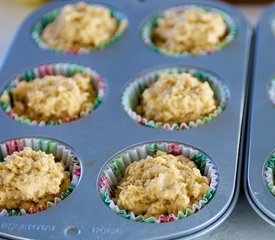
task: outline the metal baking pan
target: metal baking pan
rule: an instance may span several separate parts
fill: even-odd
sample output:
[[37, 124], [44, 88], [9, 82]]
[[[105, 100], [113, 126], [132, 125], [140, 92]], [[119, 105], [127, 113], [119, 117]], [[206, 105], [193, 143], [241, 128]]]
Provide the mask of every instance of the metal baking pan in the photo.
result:
[[272, 132], [275, 126], [271, 120], [275, 115], [274, 106], [273, 106], [268, 93], [271, 81], [275, 74], [275, 66], [270, 53], [274, 47], [274, 20], [275, 4], [271, 4], [262, 15], [259, 21], [256, 32], [254, 71], [253, 76], [252, 89], [250, 99], [250, 114], [248, 123], [247, 150], [247, 158], [245, 172], [245, 187], [246, 195], [253, 209], [265, 220], [274, 226], [275, 226], [275, 222], [274, 197], [268, 187], [265, 174], [267, 163], [270, 158], [271, 154], [274, 150], [274, 145], [272, 139]]
[[[27, 216], [15, 217], [3, 217], [0, 226], [0, 236], [18, 239], [169, 239], [196, 237], [211, 230], [223, 222], [233, 209], [238, 195], [240, 168], [242, 161], [242, 130], [246, 89], [246, 84], [251, 44], [252, 28], [240, 11], [227, 4], [214, 1], [162, 0], [157, 1], [119, 0], [103, 0], [96, 2], [113, 7], [127, 16], [129, 25], [124, 36], [117, 42], [105, 49], [87, 54], [77, 55], [67, 55], [41, 49], [32, 41], [31, 32], [35, 22], [44, 14], [51, 10], [76, 1], [61, 1], [50, 3], [32, 14], [25, 20], [17, 33], [3, 62], [0, 74], [0, 90], [4, 87], [16, 74], [39, 65], [50, 63], [75, 63], [90, 67], [98, 72], [104, 78], [107, 85], [107, 91], [100, 106], [89, 115], [71, 123], [55, 126], [28, 126], [15, 121], [0, 110], [1, 131], [0, 136], [0, 142], [13, 138], [28, 137], [39, 137], [52, 138], [65, 143], [72, 147], [77, 153], [81, 162], [82, 174], [78, 186], [65, 200], [55, 206], [40, 213]], [[218, 188], [213, 198], [203, 209], [184, 219], [168, 223], [156, 224], [138, 223], [119, 216], [104, 204], [99, 195], [98, 188], [98, 177], [101, 170], [110, 157], [122, 150], [136, 144], [150, 141], [173, 141], [183, 143], [194, 147], [206, 153], [216, 165], [219, 175]], [[176, 66], [203, 70], [214, 75], [228, 87], [230, 95], [227, 106], [223, 113], [211, 122], [192, 129], [177, 131], [168, 131], [146, 127], [136, 123], [129, 117], [122, 107], [121, 98], [124, 89], [136, 76], [151, 69]], [[153, 16], [159, 11], [173, 6], [186, 4], [196, 4], [220, 9], [230, 15], [238, 29], [236, 37], [227, 47], [210, 55], [188, 57], [175, 57], [162, 55], [151, 50], [143, 43], [140, 33], [140, 29], [148, 17]]]

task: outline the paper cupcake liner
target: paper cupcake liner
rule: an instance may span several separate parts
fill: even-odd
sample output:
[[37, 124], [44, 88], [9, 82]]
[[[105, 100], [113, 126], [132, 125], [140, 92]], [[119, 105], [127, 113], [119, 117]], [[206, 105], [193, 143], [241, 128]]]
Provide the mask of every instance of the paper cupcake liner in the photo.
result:
[[[41, 65], [32, 69], [25, 71], [18, 75], [9, 83], [5, 87], [1, 95], [5, 93], [10, 96], [10, 101], [5, 101], [2, 99], [0, 99], [0, 104], [3, 111], [10, 117], [16, 121], [25, 124], [33, 126], [57, 125], [74, 121], [89, 114], [94, 110], [101, 104], [103, 97], [105, 93], [106, 87], [102, 78], [93, 70], [89, 68], [82, 65], [67, 63], [59, 63], [55, 64], [51, 64]], [[16, 114], [12, 109], [12, 89], [15, 88], [20, 81], [26, 81], [28, 82], [33, 80], [36, 78], [41, 78], [47, 75], [61, 75], [65, 76], [70, 77], [78, 73], [83, 73], [83, 72], [87, 73], [92, 76], [94, 85], [97, 90], [98, 94], [96, 99], [86, 111], [80, 113], [80, 115], [76, 115], [73, 119], [69, 118], [64, 121], [60, 120], [56, 122], [51, 121], [47, 122], [41, 121], [42, 122], [34, 121], [29, 120], [31, 119], [24, 118]]]
[[275, 196], [275, 183], [274, 179], [275, 171], [275, 152], [273, 152], [268, 158], [264, 171], [264, 177], [267, 184], [267, 186], [271, 193]]
[[[99, 189], [100, 195], [105, 204], [119, 215], [131, 220], [139, 222], [154, 223], [161, 223], [179, 220], [191, 215], [198, 211], [211, 200], [216, 190], [218, 183], [218, 173], [216, 168], [210, 159], [203, 153], [196, 149], [179, 143], [165, 142], [156, 142], [152, 143], [142, 144], [128, 149], [113, 157], [103, 171], [99, 180]], [[210, 187], [208, 192], [197, 204], [193, 204], [192, 208], [187, 208], [185, 212], [179, 211], [177, 217], [173, 214], [167, 215], [169, 216], [162, 215], [157, 219], [152, 217], [144, 219], [143, 215], [136, 215], [132, 212], [121, 209], [116, 205], [112, 199], [113, 194], [117, 186], [124, 174], [126, 167], [130, 165], [132, 162], [144, 159], [149, 155], [154, 156], [158, 150], [164, 151], [175, 156], [179, 155], [183, 155], [195, 162], [201, 173], [209, 179]]]
[[268, 92], [269, 98], [274, 106], [275, 104], [275, 77], [273, 77], [270, 82], [268, 86]]
[[[185, 57], [195, 55], [208, 55], [220, 50], [224, 49], [226, 47], [236, 38], [237, 34], [237, 26], [233, 20], [228, 14], [223, 11], [213, 8], [204, 6], [196, 5], [179, 5], [181, 6], [176, 6], [162, 11], [157, 15], [153, 17], [148, 21], [144, 25], [141, 31], [142, 38], [145, 44], [151, 49], [156, 52], [166, 55], [177, 57]], [[162, 48], [157, 47], [152, 40], [152, 31], [157, 25], [158, 19], [163, 17], [164, 11], [170, 10], [175, 11], [184, 11], [191, 8], [197, 8], [202, 9], [208, 12], [215, 13], [219, 14], [223, 19], [227, 26], [228, 32], [226, 37], [221, 43], [214, 47], [208, 48], [204, 50], [197, 54], [192, 54], [188, 52], [180, 53], [172, 52]]]
[[115, 18], [117, 20], [118, 24], [118, 29], [110, 39], [101, 45], [95, 48], [82, 48], [77, 51], [64, 51], [60, 49], [54, 48], [43, 42], [40, 36], [43, 30], [47, 25], [51, 23], [57, 18], [61, 11], [61, 8], [55, 9], [50, 11], [41, 17], [35, 24], [31, 34], [34, 41], [36, 45], [37, 45], [41, 48], [46, 50], [50, 50], [59, 53], [63, 53], [72, 55], [89, 53], [98, 50], [103, 49], [110, 46], [112, 44], [119, 40], [122, 36], [127, 28], [128, 24], [128, 20], [127, 20], [126, 16], [116, 10], [102, 5], [94, 4], [94, 6], [98, 6], [106, 8], [110, 11], [111, 16]]
[[36, 151], [43, 151], [48, 154], [52, 153], [55, 157], [55, 161], [62, 161], [66, 167], [66, 170], [70, 172], [70, 177], [71, 181], [69, 186], [67, 190], [61, 193], [61, 198], [56, 197], [53, 201], [49, 201], [46, 206], [41, 205], [38, 210], [32, 209], [19, 209], [19, 211], [15, 209], [9, 210], [4, 209], [0, 212], [0, 216], [20, 216], [25, 215], [32, 214], [43, 211], [49, 208], [54, 206], [66, 198], [75, 188], [78, 184], [81, 172], [80, 164], [78, 158], [74, 152], [66, 146], [60, 142], [49, 139], [35, 138], [22, 138], [18, 139], [15, 139], [1, 143], [0, 146], [0, 161], [3, 162], [5, 157], [12, 154], [14, 152], [23, 150], [24, 147], [29, 147]]
[[[150, 72], [141, 76], [137, 78], [127, 86], [122, 96], [122, 104], [124, 109], [131, 118], [136, 122], [142, 125], [152, 128], [157, 128], [167, 130], [182, 130], [197, 127], [209, 122], [218, 117], [224, 110], [226, 108], [229, 96], [229, 92], [226, 86], [221, 83], [216, 77], [210, 74], [200, 70], [180, 68], [174, 67], [176, 68], [170, 68], [162, 69]], [[156, 122], [153, 120], [148, 120], [147, 118], [137, 114], [135, 110], [140, 101], [140, 97], [144, 91], [149, 85], [158, 80], [160, 74], [165, 73], [186, 73], [186, 71], [203, 82], [207, 81], [214, 92], [218, 105], [214, 111], [208, 115], [202, 118], [195, 121], [188, 122], [184, 122], [180, 124], [172, 124], [160, 122]]]

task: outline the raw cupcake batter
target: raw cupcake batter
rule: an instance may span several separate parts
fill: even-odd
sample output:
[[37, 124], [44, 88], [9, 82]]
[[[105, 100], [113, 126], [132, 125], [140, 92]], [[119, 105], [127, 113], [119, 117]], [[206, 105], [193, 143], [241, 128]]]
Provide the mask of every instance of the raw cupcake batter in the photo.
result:
[[187, 208], [191, 208], [194, 203], [198, 203], [209, 190], [209, 183], [207, 178], [201, 175], [200, 171], [196, 166], [194, 162], [188, 159], [182, 155], [176, 156], [160, 151], [158, 151], [155, 158], [149, 156], [145, 159], [131, 163], [126, 169], [125, 174], [123, 178], [117, 187], [114, 200], [120, 208], [134, 212], [136, 215], [143, 214], [145, 219], [151, 216], [158, 218], [162, 214], [167, 215], [173, 213], [176, 217], [179, 210], [184, 212]]
[[[12, 110], [21, 117], [40, 122], [42, 121], [47, 122], [51, 121], [56, 122], [59, 120], [65, 121], [67, 119], [72, 119], [80, 115], [81, 112], [85, 111], [89, 108], [91, 108], [97, 96], [97, 91], [93, 85], [92, 78], [88, 73], [77, 73], [71, 77], [67, 77], [59, 75], [48, 75], [42, 78], [37, 78], [32, 81], [22, 81], [12, 90], [13, 106]], [[10, 97], [5, 93], [0, 100], [10, 103]]]
[[142, 93], [140, 105], [136, 108], [136, 112], [142, 116], [146, 117], [149, 120], [153, 120], [156, 122], [168, 123], [172, 124], [176, 123], [179, 124], [186, 122], [195, 121], [202, 118], [215, 110], [217, 106], [213, 91], [207, 82], [202, 82], [188, 73], [162, 73], [157, 81], [152, 84]]
[[53, 154], [47, 154], [41, 151], [33, 151], [31, 148], [25, 147], [22, 151], [16, 152], [6, 157], [3, 162], [0, 162], [0, 210], [5, 209], [9, 210], [21, 208], [27, 210], [31, 208], [37, 209], [39, 205], [45, 206], [48, 201], [53, 201], [56, 196], [60, 196], [61, 192], [65, 191], [68, 187], [70, 183], [69, 172], [65, 171], [63, 163], [55, 162]]
[[208, 12], [200, 8], [188, 8], [190, 9], [171, 11], [173, 10], [166, 10], [163, 16], [157, 20], [157, 27], [153, 30], [152, 37], [153, 41], [158, 47], [163, 49], [169, 52], [176, 53], [180, 53], [189, 52], [192, 54], [197, 54], [203, 51], [216, 46], [225, 38], [227, 31], [227, 26], [220, 15], [216, 13]]
[[42, 41], [46, 43], [51, 47], [66, 51], [77, 51], [82, 48], [94, 48], [99, 46], [103, 44], [111, 38], [118, 28], [118, 23], [116, 19], [112, 17], [110, 11], [106, 8], [101, 6], [95, 5], [90, 5], [84, 2], [81, 2], [74, 5], [66, 5], [62, 10], [60, 14], [56, 20], [46, 26], [41, 35]]

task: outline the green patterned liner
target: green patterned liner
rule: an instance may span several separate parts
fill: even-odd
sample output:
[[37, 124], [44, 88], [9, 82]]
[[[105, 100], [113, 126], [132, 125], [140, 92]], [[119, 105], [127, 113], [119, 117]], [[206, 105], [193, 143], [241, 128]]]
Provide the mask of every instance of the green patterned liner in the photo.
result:
[[[128, 85], [123, 93], [122, 98], [122, 104], [124, 109], [131, 118], [136, 122], [147, 127], [174, 131], [175, 130], [181, 130], [188, 129], [200, 126], [206, 123], [210, 122], [214, 119], [225, 110], [229, 97], [229, 91], [227, 87], [220, 81], [214, 76], [201, 70], [191, 69], [176, 67], [171, 67], [152, 71], [141, 76], [135, 79]], [[213, 112], [201, 119], [194, 121], [188, 122], [184, 122], [180, 124], [176, 124], [170, 125], [169, 123], [157, 122], [152, 120], [148, 120], [144, 117], [137, 114], [135, 110], [140, 101], [140, 97], [144, 91], [149, 85], [158, 80], [160, 74], [163, 73], [187, 73], [187, 72], [197, 78], [202, 82], [207, 81], [214, 92], [215, 97], [218, 103], [217, 108]]]
[[[211, 200], [216, 190], [218, 183], [218, 173], [215, 166], [208, 156], [196, 149], [180, 143], [168, 142], [153, 142], [142, 144], [132, 147], [121, 152], [112, 158], [102, 172], [99, 181], [99, 186], [98, 186], [101, 198], [106, 205], [118, 214], [126, 218], [137, 222], [156, 223], [162, 223], [179, 220], [189, 216], [200, 210], [201, 208]], [[171, 214], [168, 216], [161, 215], [158, 220], [153, 217], [145, 219], [142, 214], [137, 216], [132, 212], [121, 209], [113, 202], [112, 197], [117, 185], [122, 178], [124, 174], [126, 167], [135, 161], [138, 161], [145, 158], [149, 155], [153, 157], [158, 150], [164, 151], [168, 153], [176, 156], [181, 154], [194, 161], [200, 170], [202, 175], [206, 176], [209, 180], [210, 188], [208, 192], [197, 204], [193, 204], [192, 208], [188, 208], [185, 212], [179, 211], [177, 216]]]
[[269, 83], [268, 86], [268, 92], [269, 98], [274, 106], [275, 104], [275, 77], [273, 77]]
[[267, 184], [267, 186], [271, 193], [275, 196], [275, 183], [274, 179], [275, 173], [275, 152], [273, 152], [268, 158], [265, 168], [264, 173], [264, 177]]
[[74, 190], [78, 183], [80, 178], [81, 170], [79, 160], [76, 154], [72, 150], [62, 143], [54, 140], [41, 138], [21, 138], [19, 139], [15, 139], [3, 142], [0, 145], [0, 161], [4, 162], [4, 158], [8, 155], [10, 155], [14, 152], [23, 150], [24, 147], [29, 147], [36, 151], [40, 150], [45, 152], [49, 154], [52, 153], [55, 157], [55, 161], [62, 161], [66, 167], [65, 171], [66, 170], [70, 172], [71, 183], [66, 191], [62, 193], [60, 198], [56, 198], [52, 201], [47, 203], [47, 206], [39, 206], [39, 210], [31, 209], [18, 209], [9, 210], [4, 209], [0, 212], [0, 216], [21, 216], [43, 211], [49, 208], [54, 206], [63, 200]]
[[[1, 95], [8, 94], [9, 98], [9, 102], [0, 98], [0, 104], [3, 111], [10, 117], [16, 121], [28, 125], [34, 126], [57, 125], [71, 122], [77, 120], [82, 117], [86, 116], [96, 109], [101, 103], [105, 93], [106, 87], [102, 78], [93, 70], [88, 67], [83, 66], [83, 65], [67, 63], [59, 63], [55, 64], [49, 64], [41, 65], [29, 70], [25, 71], [18, 75], [9, 83], [5, 87]], [[41, 78], [47, 75], [61, 75], [65, 76], [70, 77], [77, 73], [82, 73], [80, 72], [85, 72], [92, 76], [94, 85], [98, 92], [98, 95], [94, 103], [91, 103], [91, 105], [85, 112], [81, 112], [80, 115], [76, 116], [72, 119], [67, 118], [65, 122], [60, 120], [56, 122], [43, 122], [32, 121], [28, 119], [21, 117], [15, 113], [12, 109], [13, 105], [12, 94], [13, 87], [14, 89], [20, 81], [31, 81], [37, 78]]]
[[171, 52], [165, 49], [160, 48], [155, 45], [152, 40], [152, 31], [157, 25], [158, 19], [163, 17], [163, 13], [168, 10], [177, 11], [184, 11], [191, 8], [199, 8], [205, 10], [206, 12], [210, 12], [219, 14], [223, 19], [226, 24], [228, 29], [228, 33], [224, 40], [218, 45], [202, 51], [195, 55], [208, 55], [220, 50], [224, 49], [226, 47], [236, 38], [237, 34], [237, 26], [233, 20], [228, 14], [223, 11], [213, 8], [204, 6], [196, 5], [179, 5], [181, 6], [176, 6], [162, 11], [157, 15], [148, 20], [144, 25], [141, 31], [142, 38], [145, 44], [151, 49], [155, 52], [176, 57], [185, 57], [194, 55], [188, 52], [181, 53]]
[[[43, 49], [53, 51], [57, 53], [62, 53], [75, 55], [76, 54], [81, 54], [88, 53], [108, 47], [120, 39], [124, 33], [127, 28], [128, 24], [128, 20], [127, 20], [126, 16], [112, 8], [108, 8], [110, 12], [112, 17], [116, 19], [118, 23], [118, 28], [117, 30], [112, 37], [112, 38], [107, 41], [103, 44], [96, 48], [82, 48], [77, 51], [65, 51], [58, 49], [52, 47], [43, 42], [40, 36], [43, 30], [46, 26], [52, 22], [57, 18], [61, 11], [61, 7], [50, 11], [41, 17], [35, 24], [31, 34], [34, 41], [36, 45]], [[107, 8], [105, 6], [97, 4], [93, 6], [96, 6]]]

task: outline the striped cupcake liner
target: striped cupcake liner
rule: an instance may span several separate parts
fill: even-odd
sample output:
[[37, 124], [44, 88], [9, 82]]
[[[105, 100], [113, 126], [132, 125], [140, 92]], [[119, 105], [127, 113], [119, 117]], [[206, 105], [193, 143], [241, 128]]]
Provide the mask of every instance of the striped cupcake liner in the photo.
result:
[[62, 192], [60, 198], [56, 197], [51, 201], [48, 202], [46, 206], [41, 205], [36, 209], [10, 209], [12, 210], [2, 209], [0, 212], [0, 216], [20, 216], [32, 214], [43, 211], [54, 206], [66, 198], [75, 188], [78, 184], [81, 172], [80, 163], [78, 158], [76, 154], [69, 148], [65, 145], [57, 141], [49, 139], [35, 138], [21, 138], [19, 139], [15, 139], [8, 141], [2, 142], [0, 145], [0, 161], [3, 162], [5, 157], [12, 154], [14, 152], [23, 150], [24, 147], [29, 147], [36, 151], [43, 151], [48, 154], [52, 153], [55, 157], [55, 160], [58, 161], [63, 162], [66, 167], [65, 170], [70, 172], [70, 184], [66, 191]]
[[273, 152], [268, 158], [265, 166], [264, 173], [264, 178], [267, 184], [267, 186], [271, 193], [275, 196], [275, 183], [274, 179], [275, 171], [275, 152]]
[[[154, 71], [145, 74], [137, 78], [127, 86], [122, 96], [122, 104], [125, 110], [130, 117], [136, 122], [147, 127], [158, 129], [170, 130], [171, 131], [188, 129], [200, 126], [209, 122], [210, 122], [219, 116], [225, 109], [227, 105], [229, 97], [229, 91], [227, 87], [220, 81], [214, 76], [201, 70], [182, 68], [175, 67], [173, 68], [167, 68]], [[135, 111], [136, 108], [140, 102], [141, 96], [145, 89], [149, 87], [153, 82], [157, 81], [161, 73], [189, 73], [193, 76], [197, 78], [202, 82], [207, 81], [214, 92], [214, 95], [218, 103], [217, 108], [213, 112], [206, 116], [202, 118], [195, 121], [188, 122], [184, 122], [180, 124], [176, 123], [172, 124], [160, 122], [156, 122], [153, 120], [148, 120], [147, 118], [137, 114]]]
[[[162, 223], [179, 220], [187, 217], [198, 211], [208, 203], [212, 198], [217, 188], [218, 182], [218, 172], [215, 166], [208, 156], [198, 150], [180, 143], [166, 142], [156, 142], [152, 143], [147, 143], [132, 147], [123, 151], [111, 158], [111, 159], [103, 171], [99, 179], [99, 183], [98, 187], [101, 198], [106, 205], [118, 214], [126, 218], [137, 222], [154, 223]], [[209, 179], [210, 188], [209, 190], [198, 203], [192, 205], [192, 208], [188, 208], [184, 211], [179, 211], [177, 215], [171, 214], [167, 216], [161, 215], [158, 219], [151, 217], [144, 219], [144, 215], [135, 215], [133, 212], [121, 209], [116, 205], [112, 199], [113, 198], [116, 187], [122, 178], [125, 172], [125, 170], [132, 162], [144, 159], [148, 156], [155, 156], [156, 152], [159, 151], [164, 151], [175, 156], [179, 155], [183, 155], [191, 160], [195, 162], [201, 173]]]
[[[44, 42], [42, 41], [41, 36], [40, 38], [42, 32], [46, 26], [54, 21], [59, 15], [61, 11], [61, 7], [50, 11], [41, 17], [35, 24], [31, 34], [34, 41], [36, 45], [43, 49], [53, 51], [57, 53], [63, 53], [72, 55], [89, 53], [94, 51], [103, 49], [110, 46], [111, 45], [119, 40], [125, 32], [127, 28], [128, 24], [128, 21], [125, 15], [111, 8], [108, 8], [112, 17], [116, 19], [118, 23], [118, 27], [117, 30], [111, 38], [107, 41], [101, 45], [95, 48], [82, 48], [77, 51], [64, 51], [50, 46]], [[105, 6], [96, 4], [94, 6], [102, 7], [106, 8]]]
[[275, 105], [275, 77], [273, 77], [269, 83], [268, 86], [268, 94], [269, 98], [273, 105]]
[[233, 42], [237, 35], [237, 26], [233, 20], [228, 14], [223, 11], [213, 8], [204, 6], [196, 5], [179, 5], [181, 6], [176, 6], [162, 11], [157, 15], [148, 20], [144, 25], [141, 31], [141, 35], [144, 42], [149, 48], [156, 52], [161, 54], [168, 55], [176, 57], [189, 57], [195, 54], [188, 52], [178, 53], [169, 51], [165, 49], [157, 47], [152, 40], [152, 29], [157, 28], [158, 20], [164, 16], [164, 12], [168, 10], [175, 11], [173, 12], [185, 11], [191, 8], [198, 8], [208, 12], [219, 14], [223, 19], [227, 26], [228, 33], [224, 39], [221, 43], [214, 47], [208, 48], [194, 55], [209, 55], [215, 52], [223, 49]]
[[[105, 93], [106, 87], [103, 80], [101, 76], [99, 75], [93, 70], [88, 67], [83, 66], [83, 65], [67, 63], [59, 63], [55, 64], [51, 64], [41, 65], [32, 69], [25, 71], [18, 75], [9, 83], [5, 87], [1, 95], [8, 94], [9, 100], [0, 99], [0, 104], [3, 111], [10, 117], [14, 120], [24, 124], [34, 126], [57, 125], [74, 121], [89, 114], [98, 107], [101, 103], [103, 99]], [[34, 121], [29, 120], [31, 119], [24, 118], [18, 115], [12, 110], [13, 104], [12, 91], [17, 85], [21, 81], [25, 81], [29, 82], [37, 78], [41, 78], [47, 75], [62, 75], [67, 77], [71, 77], [77, 73], [83, 73], [87, 73], [92, 76], [94, 86], [97, 90], [98, 94], [95, 102], [91, 103], [91, 106], [84, 111], [77, 115], [73, 119], [69, 118], [64, 121], [60, 120], [56, 122], [51, 121], [47, 122], [41, 121], [42, 122]]]

